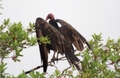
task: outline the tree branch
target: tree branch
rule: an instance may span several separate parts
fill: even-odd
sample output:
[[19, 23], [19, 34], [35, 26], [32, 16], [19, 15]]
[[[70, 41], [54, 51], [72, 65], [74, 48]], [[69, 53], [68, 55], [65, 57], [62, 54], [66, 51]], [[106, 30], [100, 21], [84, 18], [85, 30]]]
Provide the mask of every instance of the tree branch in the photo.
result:
[[[66, 57], [62, 57], [57, 59], [56, 59], [53, 61], [53, 60], [48, 62], [49, 63], [48, 66], [54, 66], [57, 70], [58, 68], [54, 65], [52, 63], [52, 61], [54, 64], [54, 61], [65, 60], [64, 58]], [[32, 69], [25, 72], [25, 74], [27, 74], [40, 68], [44, 66], [43, 65], [39, 65], [41, 66], [38, 66]]]

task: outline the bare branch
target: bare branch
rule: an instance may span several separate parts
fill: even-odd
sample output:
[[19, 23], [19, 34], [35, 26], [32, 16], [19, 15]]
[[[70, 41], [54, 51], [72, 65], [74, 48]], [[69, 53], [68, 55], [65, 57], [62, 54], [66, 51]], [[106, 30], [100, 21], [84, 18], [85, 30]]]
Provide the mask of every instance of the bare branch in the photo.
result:
[[[63, 57], [59, 58], [57, 60], [57, 58], [53, 61], [54, 60], [47, 62], [49, 63], [48, 66], [53, 66], [58, 70], [58, 68], [54, 65], [52, 63], [52, 62], [62, 60], [66, 60], [64, 58], [66, 57]], [[41, 66], [38, 66], [32, 69], [25, 72], [25, 74], [27, 74], [40, 68], [44, 66], [43, 65], [39, 65]]]
[[71, 68], [72, 66], [71, 64], [71, 66], [63, 70], [62, 74], [60, 75], [63, 75], [65, 71]]

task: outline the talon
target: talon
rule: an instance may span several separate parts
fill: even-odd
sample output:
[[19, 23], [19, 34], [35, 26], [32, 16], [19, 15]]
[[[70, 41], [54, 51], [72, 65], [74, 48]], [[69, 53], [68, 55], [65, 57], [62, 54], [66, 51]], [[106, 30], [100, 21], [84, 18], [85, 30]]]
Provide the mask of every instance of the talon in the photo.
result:
[[55, 56], [53, 56], [51, 60], [51, 63], [52, 61], [55, 65]]

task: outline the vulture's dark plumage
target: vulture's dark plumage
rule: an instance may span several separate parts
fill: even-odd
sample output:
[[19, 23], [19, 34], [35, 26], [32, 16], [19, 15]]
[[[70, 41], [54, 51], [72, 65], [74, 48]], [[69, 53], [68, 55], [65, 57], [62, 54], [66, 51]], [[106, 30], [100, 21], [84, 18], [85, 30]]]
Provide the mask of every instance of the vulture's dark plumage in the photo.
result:
[[[49, 18], [50, 19], [49, 23], [59, 31], [66, 39], [69, 43], [74, 45], [75, 46], [77, 50], [82, 51], [84, 49], [84, 45], [82, 44], [87, 44], [87, 45], [89, 48], [90, 50], [91, 48], [86, 39], [75, 29], [68, 23], [63, 20], [59, 19], [55, 19], [54, 15], [51, 13], [49, 13], [46, 18], [46, 22]], [[57, 23], [58, 23], [62, 26], [60, 28]]]
[[[43, 36], [48, 36], [50, 39], [51, 44], [42, 44], [44, 43], [39, 44], [40, 53], [41, 57], [41, 61], [43, 62], [43, 71], [45, 72], [47, 71], [48, 61], [48, 52], [49, 54], [51, 49], [52, 50], [58, 54], [60, 53], [61, 54], [65, 54], [66, 57], [69, 63], [75, 65], [75, 66], [79, 71], [80, 69], [78, 64], [76, 64], [80, 61], [74, 54], [74, 52], [72, 44], [71, 44], [74, 40], [78, 39], [78, 41], [79, 43], [78, 43], [75, 41], [74, 44], [76, 44], [76, 42], [78, 47], [79, 44], [80, 43], [80, 44], [85, 43], [86, 43], [86, 40], [83, 38], [85, 37], [83, 37], [79, 39], [79, 36], [82, 36], [75, 33], [73, 33], [77, 31], [70, 31], [72, 32], [67, 33], [67, 35], [71, 35], [72, 36], [67, 36], [65, 38], [63, 34], [67, 32], [65, 31], [69, 31], [69, 29], [63, 29], [66, 30], [61, 32], [65, 32], [61, 34], [57, 29], [48, 23], [43, 19], [39, 17], [38, 19], [37, 17], [35, 24], [36, 34], [37, 38], [39, 38]], [[69, 42], [69, 39], [70, 37], [73, 38], [75, 38]], [[81, 45], [80, 48], [81, 51], [83, 49], [83, 45]], [[61, 20], [57, 20], [58, 22]], [[39, 39], [38, 42], [39, 43], [40, 43]], [[63, 23], [61, 22], [60, 22], [61, 24]], [[70, 29], [72, 30], [72, 28]], [[67, 37], [68, 37], [69, 37], [68, 39]], [[78, 48], [79, 50], [79, 47]]]

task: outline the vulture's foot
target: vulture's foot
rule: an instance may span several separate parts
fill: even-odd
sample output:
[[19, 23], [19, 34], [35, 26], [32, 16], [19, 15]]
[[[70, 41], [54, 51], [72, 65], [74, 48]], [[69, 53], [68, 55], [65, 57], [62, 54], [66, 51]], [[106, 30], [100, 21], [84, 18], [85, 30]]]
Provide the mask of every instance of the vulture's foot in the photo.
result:
[[53, 61], [54, 65], [56, 60], [58, 63], [58, 54], [57, 52], [57, 57], [55, 57], [56, 52], [55, 51], [51, 60], [52, 63]]
[[55, 65], [55, 61], [56, 59], [54, 55], [51, 60], [51, 63], [52, 61]]

